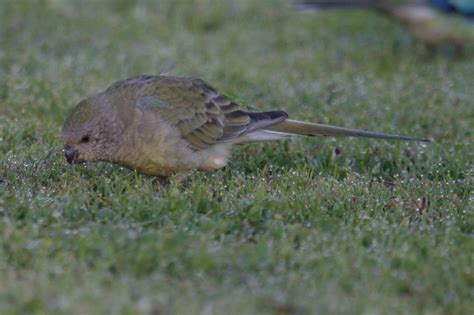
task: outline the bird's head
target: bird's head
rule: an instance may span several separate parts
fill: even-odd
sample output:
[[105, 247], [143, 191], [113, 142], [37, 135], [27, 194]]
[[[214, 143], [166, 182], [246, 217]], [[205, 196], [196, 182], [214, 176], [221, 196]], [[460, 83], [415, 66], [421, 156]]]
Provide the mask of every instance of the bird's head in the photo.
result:
[[109, 160], [113, 158], [113, 154], [117, 149], [119, 144], [120, 128], [112, 107], [106, 101], [104, 97], [97, 96], [83, 100], [75, 106], [65, 121], [60, 136], [61, 140], [64, 144], [64, 153], [66, 158], [69, 163], [75, 163], [88, 161]]

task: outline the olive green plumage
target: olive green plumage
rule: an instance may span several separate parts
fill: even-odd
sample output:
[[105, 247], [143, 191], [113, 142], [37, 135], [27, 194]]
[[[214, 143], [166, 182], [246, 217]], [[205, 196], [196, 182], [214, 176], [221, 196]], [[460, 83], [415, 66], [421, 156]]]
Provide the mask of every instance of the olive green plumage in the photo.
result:
[[162, 75], [158, 76], [143, 75], [116, 82], [103, 92], [82, 101], [75, 107], [65, 121], [61, 134], [66, 157], [69, 162], [77, 162], [101, 160], [117, 163], [147, 174], [166, 176], [178, 173], [185, 173], [192, 169], [205, 170], [213, 170], [226, 166], [233, 145], [264, 141], [279, 140], [293, 135], [352, 136], [404, 140], [427, 141], [423, 139], [376, 133], [359, 130], [289, 120], [285, 111], [257, 112], [244, 111], [234, 102], [220, 93], [200, 79]]

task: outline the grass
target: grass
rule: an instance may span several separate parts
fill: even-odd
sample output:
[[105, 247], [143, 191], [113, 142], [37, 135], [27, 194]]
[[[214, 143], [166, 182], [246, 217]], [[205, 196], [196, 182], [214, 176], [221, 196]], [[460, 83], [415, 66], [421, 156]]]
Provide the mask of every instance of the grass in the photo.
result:
[[[349, 11], [320, 14], [294, 12], [282, 1], [197, 1], [194, 7], [187, 1], [82, 1], [1, 1], [0, 14], [0, 314], [103, 314], [470, 314], [474, 308], [474, 237], [473, 186], [474, 58], [456, 59], [447, 52], [429, 57], [401, 28], [370, 12]], [[187, 183], [164, 186], [156, 180], [108, 163], [68, 166], [57, 135], [68, 112], [80, 99], [98, 92], [116, 80], [142, 73], [165, 73], [199, 76], [256, 109], [286, 109], [293, 118], [388, 132], [432, 137], [437, 141], [428, 145], [356, 139], [303, 139], [237, 148], [228, 168], [212, 173], [192, 173]]]

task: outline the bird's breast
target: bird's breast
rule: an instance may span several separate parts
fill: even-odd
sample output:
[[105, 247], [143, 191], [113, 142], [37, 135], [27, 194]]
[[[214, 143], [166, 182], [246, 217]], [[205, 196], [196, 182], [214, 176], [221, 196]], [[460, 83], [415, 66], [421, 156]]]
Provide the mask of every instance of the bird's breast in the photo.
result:
[[118, 154], [118, 162], [123, 165], [135, 170], [152, 175], [167, 176], [188, 170], [194, 167], [191, 158], [193, 152], [188, 148], [185, 142], [180, 135], [179, 130], [161, 119], [156, 113], [137, 110], [137, 112], [131, 121], [124, 134], [123, 143]]
[[148, 174], [162, 176], [168, 176], [173, 174], [186, 172], [193, 169], [204, 170], [208, 171], [221, 168], [227, 165], [229, 155], [232, 147], [232, 143], [218, 143], [201, 150], [195, 150], [191, 149], [187, 141], [183, 138], [179, 129], [161, 118], [156, 112], [137, 109], [136, 113], [130, 120], [123, 137], [123, 143], [117, 154], [117, 162], [129, 168]]

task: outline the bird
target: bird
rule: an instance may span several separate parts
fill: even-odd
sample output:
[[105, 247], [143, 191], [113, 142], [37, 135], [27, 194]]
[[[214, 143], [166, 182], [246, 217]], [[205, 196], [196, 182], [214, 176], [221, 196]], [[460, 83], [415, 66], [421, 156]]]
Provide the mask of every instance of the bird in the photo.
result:
[[163, 177], [172, 176], [176, 174], [188, 174], [191, 170], [210, 171], [220, 169], [227, 165], [233, 146], [243, 144], [279, 140], [294, 136], [345, 136], [429, 142], [429, 139], [395, 135], [346, 128], [289, 119], [288, 113], [281, 110], [259, 112], [245, 110], [234, 101], [219, 92], [200, 78], [166, 75], [141, 75], [115, 82], [102, 92], [81, 101], [73, 108], [65, 120], [59, 137], [64, 144], [65, 158], [69, 164], [93, 161], [105, 161], [121, 165], [141, 173]]
[[418, 0], [404, 1], [374, 0], [307, 0], [299, 3], [296, 7], [304, 10], [310, 9], [351, 8], [366, 8], [371, 9], [395, 22], [404, 28], [415, 40], [421, 44], [431, 53], [438, 51], [442, 47], [451, 47], [457, 55], [463, 55], [465, 50], [466, 44], [474, 42], [474, 29], [473, 25], [459, 17], [454, 16], [451, 14], [444, 14], [425, 3]]

